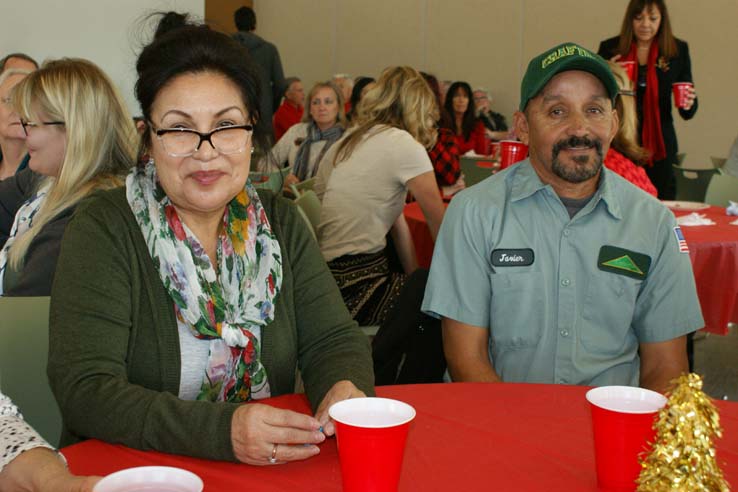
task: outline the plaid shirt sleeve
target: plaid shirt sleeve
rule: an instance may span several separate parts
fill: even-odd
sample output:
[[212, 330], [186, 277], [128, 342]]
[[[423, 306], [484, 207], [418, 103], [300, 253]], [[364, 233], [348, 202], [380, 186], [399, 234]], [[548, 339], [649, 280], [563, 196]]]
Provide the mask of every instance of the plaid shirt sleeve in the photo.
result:
[[458, 179], [460, 175], [459, 152], [455, 137], [449, 129], [443, 128], [438, 130], [438, 137], [435, 145], [429, 153], [430, 159], [433, 165], [437, 181], [439, 185], [453, 185]]

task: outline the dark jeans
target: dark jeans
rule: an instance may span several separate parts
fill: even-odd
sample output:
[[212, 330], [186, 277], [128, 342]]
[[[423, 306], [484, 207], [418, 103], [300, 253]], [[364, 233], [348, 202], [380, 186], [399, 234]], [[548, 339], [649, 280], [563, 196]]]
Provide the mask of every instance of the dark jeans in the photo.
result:
[[440, 320], [421, 313], [420, 309], [428, 276], [428, 270], [420, 269], [409, 276], [398, 299], [374, 338], [372, 345], [376, 385], [407, 384], [441, 382], [446, 368], [446, 364], [443, 349]]

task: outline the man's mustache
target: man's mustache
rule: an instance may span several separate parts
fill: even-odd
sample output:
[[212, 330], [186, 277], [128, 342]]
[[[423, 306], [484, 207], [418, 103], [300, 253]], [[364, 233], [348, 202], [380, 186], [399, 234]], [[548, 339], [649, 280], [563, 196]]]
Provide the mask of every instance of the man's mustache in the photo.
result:
[[572, 136], [567, 139], [560, 140], [554, 144], [552, 152], [554, 157], [558, 155], [561, 150], [568, 148], [595, 148], [599, 156], [602, 155], [602, 142], [598, 139], [592, 139], [588, 137], [582, 137]]

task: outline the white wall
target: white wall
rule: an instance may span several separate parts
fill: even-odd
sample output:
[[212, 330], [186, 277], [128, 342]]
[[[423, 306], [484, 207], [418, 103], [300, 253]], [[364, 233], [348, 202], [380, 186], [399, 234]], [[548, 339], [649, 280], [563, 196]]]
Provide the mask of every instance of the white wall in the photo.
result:
[[[433, 73], [440, 79], [465, 80], [476, 86], [485, 86], [492, 91], [495, 109], [505, 114], [509, 122], [519, 100], [519, 84], [530, 58], [550, 47], [565, 41], [575, 41], [596, 51], [600, 41], [618, 33], [628, 0], [254, 0], [258, 20], [257, 33], [276, 44], [280, 50], [286, 75], [299, 75], [308, 86], [339, 72], [376, 77], [382, 68], [394, 64], [405, 64]], [[738, 79], [738, 31], [735, 27], [738, 16], [738, 0], [667, 0], [675, 35], [689, 43], [695, 85], [701, 106], [694, 120], [683, 122], [675, 112], [676, 128], [681, 151], [687, 152], [686, 166], [711, 167], [709, 155], [725, 156], [738, 131], [738, 91], [735, 84]]]
[[133, 94], [133, 86], [135, 82], [135, 60], [138, 52], [151, 38], [152, 22], [144, 24], [143, 20], [146, 15], [156, 11], [175, 10], [190, 13], [200, 20], [204, 15], [204, 0], [0, 0], [0, 57], [11, 52], [25, 52], [40, 62], [48, 58], [57, 58], [65, 56], [86, 58], [100, 66], [111, 78], [121, 91], [133, 115], [141, 113]]

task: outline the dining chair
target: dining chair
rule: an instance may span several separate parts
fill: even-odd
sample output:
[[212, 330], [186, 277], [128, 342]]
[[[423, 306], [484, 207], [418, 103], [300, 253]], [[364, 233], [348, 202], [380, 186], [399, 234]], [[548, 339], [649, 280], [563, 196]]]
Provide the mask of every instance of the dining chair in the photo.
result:
[[49, 297], [0, 297], [0, 387], [5, 395], [11, 398], [23, 415], [25, 420], [50, 443], [56, 447], [59, 443], [62, 427], [61, 413], [49, 385], [46, 371], [48, 351]]
[[730, 175], [722, 174], [715, 174], [710, 181], [706, 191], [705, 202], [711, 205], [723, 207], [727, 207], [730, 200], [738, 203], [738, 178]]
[[313, 190], [306, 190], [293, 201], [298, 207], [303, 217], [307, 222], [313, 234], [313, 236], [317, 238], [317, 230], [320, 220], [321, 203], [316, 194]]
[[682, 201], [704, 202], [707, 188], [711, 178], [718, 172], [715, 168], [687, 168], [677, 165], [673, 165], [676, 181], [676, 199]]
[[467, 188], [483, 180], [492, 175], [492, 168], [482, 167], [478, 164], [481, 162], [477, 159], [463, 156], [460, 159], [460, 165], [461, 171], [464, 176], [464, 181]]

